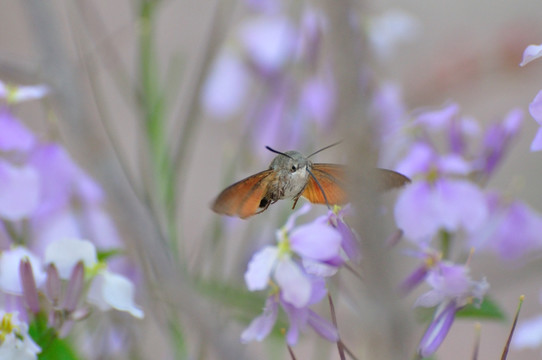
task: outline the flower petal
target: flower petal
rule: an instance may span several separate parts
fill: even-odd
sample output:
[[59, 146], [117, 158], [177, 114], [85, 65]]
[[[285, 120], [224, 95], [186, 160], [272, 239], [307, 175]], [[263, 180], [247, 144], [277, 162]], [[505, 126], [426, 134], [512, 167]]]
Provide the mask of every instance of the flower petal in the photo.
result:
[[93, 280], [88, 295], [89, 302], [94, 303], [103, 310], [111, 308], [121, 311], [129, 312], [133, 316], [140, 319], [144, 317], [144, 313], [134, 302], [134, 285], [126, 277], [106, 271], [96, 276]]
[[268, 246], [254, 254], [249, 264], [244, 276], [247, 286], [250, 291], [261, 290], [265, 289], [267, 287], [272, 269], [277, 260], [279, 248]]
[[70, 276], [73, 268], [79, 261], [83, 261], [85, 267], [93, 267], [97, 262], [96, 248], [90, 241], [77, 239], [67, 239], [69, 238], [55, 241], [48, 246], [45, 251], [45, 260], [46, 264], [54, 263], [57, 269], [59, 274], [62, 279], [68, 279]]
[[542, 90], [540, 90], [537, 94], [533, 100], [529, 105], [529, 112], [531, 116], [536, 120], [539, 125], [542, 125]]
[[254, 319], [252, 321], [249, 326], [245, 329], [241, 335], [241, 343], [247, 343], [254, 340], [258, 341], [262, 341], [271, 331], [276, 321], [277, 316], [278, 312], [278, 301], [274, 300], [274, 296], [267, 298], [265, 307], [262, 314]]
[[542, 45], [528, 45], [524, 51], [521, 63], [518, 65], [523, 66], [524, 66], [530, 62], [542, 56]]
[[306, 257], [315, 260], [327, 260], [336, 257], [339, 253], [342, 238], [339, 232], [330, 226], [319, 222], [315, 222], [300, 226], [294, 229], [289, 236], [290, 240], [290, 245], [293, 251], [297, 253], [302, 257]]
[[37, 208], [40, 194], [40, 179], [38, 174], [34, 168], [29, 166], [24, 166], [16, 167], [4, 161], [0, 161], [0, 217], [12, 221], [16, 221], [30, 216], [35, 209]]
[[284, 300], [297, 308], [301, 308], [307, 305], [311, 297], [311, 282], [296, 263], [290, 257], [285, 257], [278, 262], [275, 270], [274, 277], [279, 286], [282, 291], [282, 296]]

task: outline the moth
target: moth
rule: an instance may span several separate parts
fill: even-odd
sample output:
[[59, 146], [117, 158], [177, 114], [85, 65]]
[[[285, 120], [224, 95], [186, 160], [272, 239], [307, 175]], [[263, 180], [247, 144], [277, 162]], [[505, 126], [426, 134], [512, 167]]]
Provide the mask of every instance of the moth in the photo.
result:
[[[268, 169], [234, 183], [222, 191], [215, 200], [212, 206], [212, 210], [219, 214], [239, 217], [244, 219], [263, 212], [272, 204], [282, 199], [290, 198], [294, 200], [292, 210], [301, 196], [313, 203], [331, 205], [342, 205], [348, 202], [346, 191], [347, 168], [343, 165], [328, 163], [312, 163], [309, 159], [316, 154], [337, 144], [335, 143], [319, 150], [306, 157], [296, 151], [279, 152], [267, 146], [265, 147], [270, 151], [278, 154], [272, 161]], [[398, 187], [410, 182], [409, 178], [395, 171], [383, 169], [377, 169], [377, 182], [382, 191]]]

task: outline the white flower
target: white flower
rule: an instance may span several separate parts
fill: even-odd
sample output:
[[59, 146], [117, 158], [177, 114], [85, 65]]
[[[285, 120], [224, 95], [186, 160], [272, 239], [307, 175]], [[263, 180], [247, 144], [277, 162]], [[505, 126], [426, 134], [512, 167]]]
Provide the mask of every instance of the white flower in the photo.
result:
[[124, 311], [129, 313], [133, 316], [140, 319], [144, 317], [144, 312], [135, 304], [133, 299], [134, 295], [134, 287], [131, 281], [123, 276], [107, 271], [103, 271], [93, 279], [87, 298], [90, 303], [92, 303], [102, 310], [105, 311], [113, 308], [120, 311]]
[[1, 320], [0, 325], [0, 337], [1, 341], [0, 346], [0, 360], [9, 360], [13, 359], [22, 360], [30, 360], [37, 359], [37, 354], [41, 352], [41, 348], [35, 343], [28, 333], [28, 325], [25, 323], [18, 320], [18, 313], [5, 313], [4, 311], [0, 311], [0, 316]]
[[73, 268], [79, 261], [83, 261], [85, 268], [93, 268], [97, 263], [97, 254], [95, 246], [90, 241], [77, 239], [71, 239], [67, 239], [57, 240], [48, 245], [45, 251], [45, 260], [46, 264], [54, 263], [62, 279], [69, 279]]
[[13, 249], [3, 252], [0, 258], [0, 289], [7, 293], [19, 295], [23, 293], [19, 270], [20, 263], [22, 259], [27, 258], [30, 262], [35, 282], [38, 288], [45, 282], [46, 274], [42, 269], [42, 265], [40, 259], [33, 255], [30, 251], [23, 247], [17, 247]]

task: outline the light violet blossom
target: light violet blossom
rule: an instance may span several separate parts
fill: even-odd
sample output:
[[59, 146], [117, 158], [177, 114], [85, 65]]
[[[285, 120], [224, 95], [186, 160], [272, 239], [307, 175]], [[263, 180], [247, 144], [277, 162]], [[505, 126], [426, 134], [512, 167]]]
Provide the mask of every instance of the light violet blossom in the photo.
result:
[[430, 307], [437, 307], [433, 320], [426, 331], [421, 340], [418, 349], [419, 354], [423, 357], [427, 357], [433, 354], [438, 348], [448, 333], [455, 318], [455, 313], [469, 303], [480, 304], [485, 294], [489, 290], [489, 285], [485, 279], [478, 281], [474, 281], [470, 278], [469, 269], [466, 265], [458, 265], [446, 261], [442, 261], [430, 270], [426, 278], [427, 283], [432, 286], [433, 289], [420, 296], [416, 301], [415, 306]]
[[290, 326], [286, 335], [286, 340], [289, 345], [294, 345], [298, 342], [299, 332], [309, 326], [321, 336], [326, 339], [332, 342], [336, 342], [339, 338], [337, 329], [332, 323], [321, 317], [309, 308], [309, 306], [320, 302], [327, 293], [324, 280], [317, 277], [310, 277], [311, 285], [311, 295], [309, 300], [305, 307], [298, 308], [290, 304], [284, 300], [278, 288], [275, 287], [274, 291], [267, 299], [262, 315], [255, 318], [243, 332], [241, 335], [241, 342], [246, 343], [252, 341], [262, 341], [271, 331], [276, 321], [280, 306], [287, 314]]
[[296, 218], [310, 209], [311, 205], [307, 204], [291, 215], [285, 226], [276, 232], [277, 246], [266, 246], [255, 254], [249, 263], [244, 277], [249, 291], [264, 290], [272, 279], [280, 289], [284, 301], [299, 309], [307, 306], [311, 296], [312, 288], [310, 277], [306, 270], [295, 260], [295, 256], [321, 263], [338, 257], [341, 244], [341, 234], [332, 227], [319, 221], [315, 221], [305, 225], [294, 227], [294, 223]]
[[487, 202], [490, 214], [486, 222], [481, 225], [480, 228], [469, 234], [469, 245], [477, 249], [492, 251], [501, 258], [507, 260], [516, 260], [533, 253], [536, 250], [542, 249], [542, 215], [520, 200], [508, 200], [503, 196], [493, 191], [486, 195]]
[[462, 229], [472, 231], [478, 228], [487, 218], [488, 211], [483, 192], [474, 184], [466, 180], [450, 178], [448, 176], [467, 175], [471, 170], [471, 166], [461, 157], [454, 154], [440, 156], [426, 143], [417, 143], [412, 147], [410, 152], [398, 166], [396, 170], [410, 177], [421, 175], [422, 179], [415, 181], [403, 190], [399, 197], [395, 206], [395, 217], [398, 227], [403, 230], [406, 237], [415, 241], [427, 241], [441, 230], [453, 232]]

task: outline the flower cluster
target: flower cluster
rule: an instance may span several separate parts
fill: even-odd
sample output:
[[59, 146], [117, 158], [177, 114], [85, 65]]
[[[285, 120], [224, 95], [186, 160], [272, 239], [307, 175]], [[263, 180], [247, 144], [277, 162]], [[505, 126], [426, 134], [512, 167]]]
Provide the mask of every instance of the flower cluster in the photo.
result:
[[134, 302], [134, 285], [126, 276], [110, 271], [106, 255], [99, 261], [100, 251], [107, 251], [112, 254], [121, 247], [121, 242], [111, 219], [104, 209], [104, 195], [102, 190], [71, 158], [59, 144], [43, 142], [21, 122], [15, 116], [12, 108], [15, 103], [42, 97], [49, 91], [45, 86], [21, 87], [11, 86], [0, 82], [0, 210], [0, 307], [2, 316], [0, 354], [21, 354], [12, 358], [35, 359], [40, 350], [27, 333], [28, 325], [46, 319], [44, 328], [51, 330], [60, 338], [67, 336], [75, 321], [86, 319], [94, 308], [102, 310], [114, 309], [127, 312], [137, 318], [143, 318], [143, 312]]
[[[285, 226], [276, 232], [277, 246], [267, 246], [255, 253], [245, 274], [245, 281], [250, 291], [269, 289], [270, 293], [263, 314], [255, 319], [251, 323], [241, 336], [242, 341], [261, 340], [269, 334], [276, 320], [279, 306], [286, 312], [290, 325], [286, 338], [289, 345], [297, 343], [299, 331], [310, 325], [319, 335], [332, 342], [338, 341], [338, 332], [334, 325], [318, 315], [309, 308], [323, 299], [326, 294], [325, 279], [333, 275], [344, 262], [347, 257], [359, 258], [359, 250], [355, 234], [342, 219], [341, 209], [337, 208], [307, 224], [295, 226], [296, 218], [310, 211], [310, 205], [306, 204], [290, 216]], [[341, 253], [341, 248], [346, 250]]]
[[412, 178], [413, 182], [400, 193], [394, 208], [395, 221], [407, 240], [412, 241], [419, 250], [415, 253], [424, 261], [400, 285], [401, 293], [407, 293], [424, 281], [434, 289], [423, 295], [415, 302], [415, 306], [435, 307], [433, 319], [421, 340], [418, 351], [421, 356], [429, 356], [435, 352], [444, 339], [452, 324], [457, 311], [469, 303], [480, 304], [489, 287], [485, 279], [474, 281], [470, 278], [468, 265], [455, 263], [450, 260], [453, 244], [458, 249], [474, 249], [476, 253], [487, 251], [492, 252], [504, 260], [517, 262], [523, 260], [534, 251], [542, 251], [542, 215], [522, 201], [494, 189], [486, 189], [485, 186], [498, 168], [520, 130], [523, 116], [521, 111], [516, 109], [505, 115], [501, 121], [490, 124], [485, 130], [480, 127], [475, 119], [461, 114], [459, 105], [453, 103], [436, 110], [423, 109], [411, 115], [406, 112], [396, 87], [387, 84], [375, 95], [373, 111], [382, 123], [382, 142], [392, 137], [396, 145], [382, 154], [382, 161], [386, 163], [397, 162], [396, 170]]

